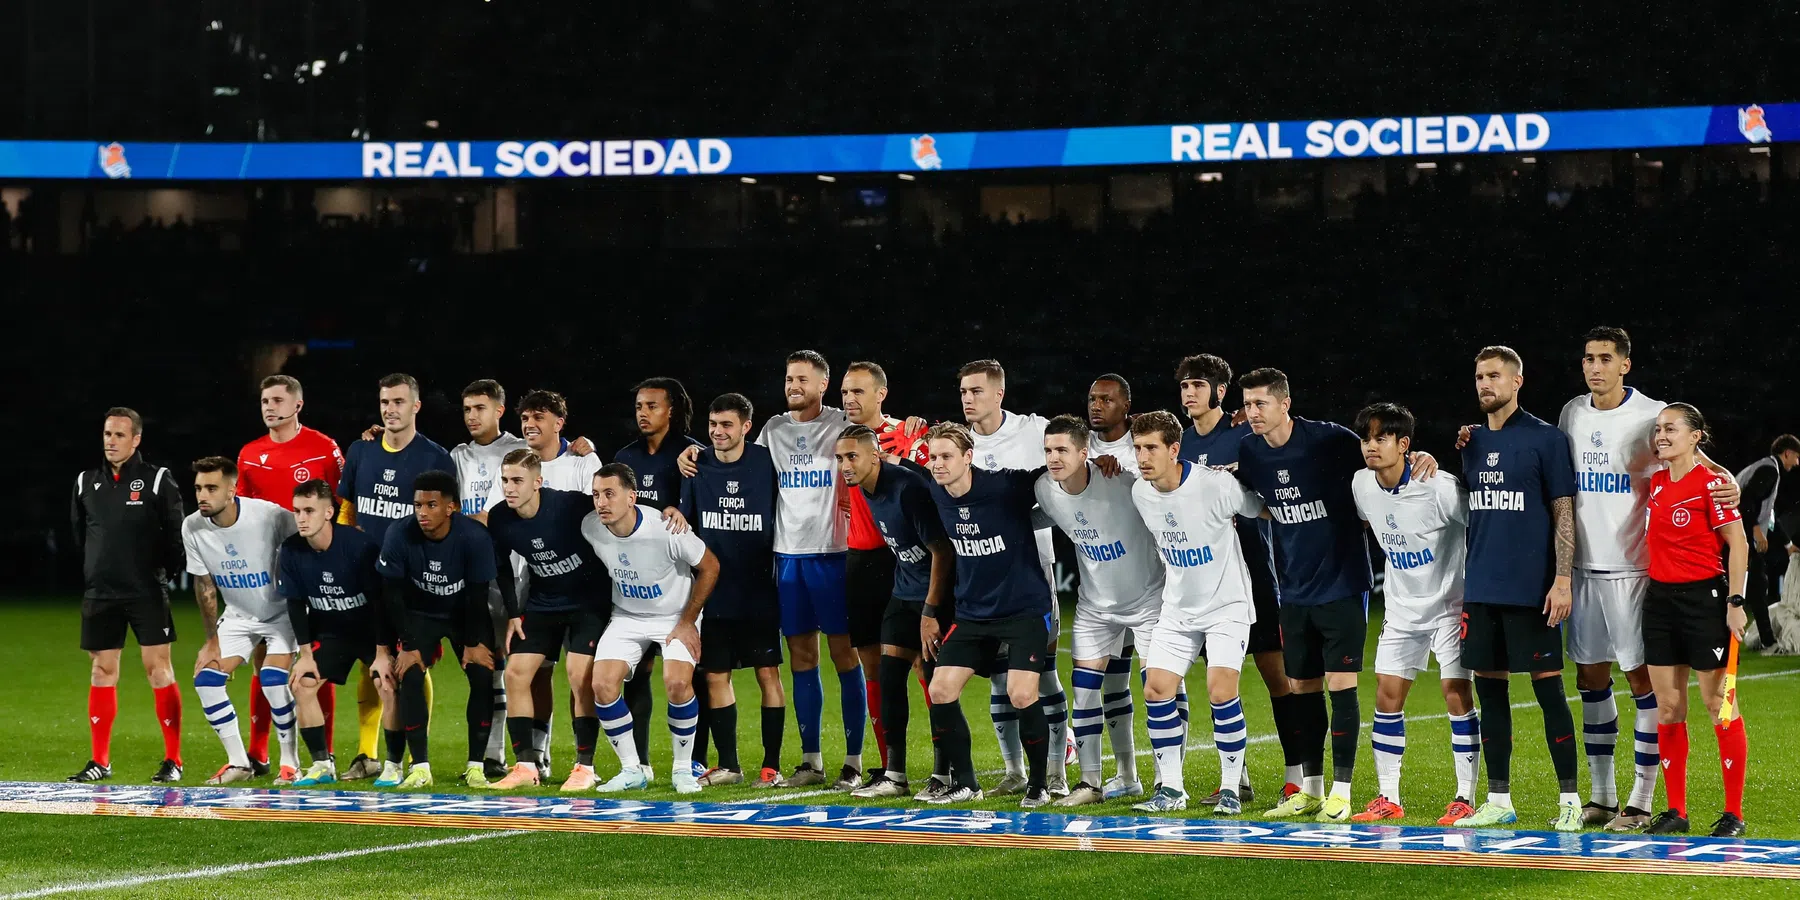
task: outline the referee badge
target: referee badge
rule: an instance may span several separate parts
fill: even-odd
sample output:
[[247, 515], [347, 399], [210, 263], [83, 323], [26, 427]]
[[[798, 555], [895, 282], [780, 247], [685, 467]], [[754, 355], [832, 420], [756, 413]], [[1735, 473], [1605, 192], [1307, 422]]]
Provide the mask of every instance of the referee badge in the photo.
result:
[[145, 485], [142, 479], [135, 479], [129, 484], [129, 489], [134, 492], [142, 491]]

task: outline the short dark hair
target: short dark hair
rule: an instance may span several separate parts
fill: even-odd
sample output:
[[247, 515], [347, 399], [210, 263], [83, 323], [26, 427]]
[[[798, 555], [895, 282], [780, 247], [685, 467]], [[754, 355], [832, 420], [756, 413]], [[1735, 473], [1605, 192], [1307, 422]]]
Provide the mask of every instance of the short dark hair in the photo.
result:
[[1478, 363], [1492, 359], [1498, 359], [1513, 367], [1518, 373], [1522, 374], [1523, 368], [1522, 358], [1516, 351], [1509, 347], [1502, 345], [1491, 345], [1481, 349], [1474, 360]]
[[1414, 437], [1415, 418], [1409, 409], [1404, 406], [1389, 402], [1379, 402], [1363, 408], [1355, 417], [1353, 429], [1360, 438], [1371, 439], [1384, 434], [1410, 440]]
[[1602, 341], [1610, 342], [1614, 345], [1617, 355], [1626, 359], [1631, 359], [1631, 340], [1627, 332], [1622, 328], [1611, 326], [1596, 326], [1583, 335], [1583, 343]]
[[315, 478], [296, 485], [291, 496], [296, 500], [303, 497], [309, 497], [331, 502], [336, 499], [330, 483], [323, 479]]
[[297, 378], [284, 374], [274, 374], [263, 378], [258, 391], [265, 390], [271, 387], [280, 386], [284, 388], [295, 398], [301, 398], [303, 394], [301, 383]]
[[1091, 429], [1087, 422], [1077, 416], [1070, 414], [1062, 414], [1050, 419], [1046, 425], [1045, 432], [1046, 437], [1053, 435], [1069, 435], [1079, 448], [1087, 446]]
[[635, 492], [638, 488], [636, 474], [628, 464], [618, 462], [614, 462], [602, 466], [596, 471], [594, 476], [596, 480], [609, 477], [616, 478], [630, 490]]
[[421, 391], [419, 383], [413, 376], [403, 373], [391, 373], [381, 378], [378, 383], [380, 388], [390, 388], [404, 385], [408, 387], [414, 400], [418, 400], [421, 396]]
[[1130, 429], [1133, 436], [1155, 435], [1161, 438], [1166, 445], [1172, 447], [1178, 444], [1182, 431], [1179, 421], [1172, 413], [1165, 410], [1158, 410], [1133, 416]]
[[464, 399], [473, 396], [485, 396], [494, 400], [497, 405], [505, 405], [505, 390], [495, 379], [479, 379], [466, 386], [460, 394]]
[[961, 424], [952, 422], [940, 422], [929, 429], [924, 437], [928, 441], [940, 439], [949, 440], [964, 452], [972, 451], [973, 447], [972, 437], [967, 427]]
[[840, 431], [837, 440], [853, 440], [864, 443], [879, 448], [879, 441], [873, 430], [864, 425], [853, 424]]
[[1128, 381], [1121, 375], [1114, 373], [1106, 373], [1099, 376], [1095, 379], [1095, 383], [1106, 381], [1114, 382], [1119, 385], [1122, 397], [1128, 405], [1131, 400], [1131, 388]]
[[131, 408], [120, 406], [108, 409], [102, 419], [117, 417], [126, 418], [131, 424], [133, 434], [143, 434], [143, 421], [141, 416], [138, 412]]
[[846, 367], [846, 373], [854, 371], [862, 371], [868, 373], [878, 388], [886, 388], [888, 384], [888, 379], [884, 369], [877, 363], [870, 361], [854, 361]]
[[1265, 388], [1278, 397], [1285, 398], [1291, 396], [1289, 382], [1285, 373], [1278, 369], [1270, 367], [1265, 367], [1252, 370], [1241, 376], [1238, 381], [1241, 390]]
[[992, 358], [975, 360], [961, 366], [957, 373], [958, 380], [974, 374], [984, 374], [990, 379], [1004, 385], [1005, 381], [1005, 372], [1000, 362]]
[[518, 412], [546, 412], [558, 418], [566, 418], [568, 414], [567, 404], [563, 396], [552, 390], [531, 390], [519, 400]]
[[509, 452], [502, 458], [502, 466], [522, 466], [532, 470], [541, 471], [542, 460], [536, 453], [528, 448], [520, 447]]
[[231, 459], [221, 456], [208, 456], [195, 460], [192, 464], [192, 470], [194, 474], [211, 473], [222, 473], [226, 478], [235, 480], [238, 476], [238, 469], [236, 465]]
[[460, 501], [458, 478], [448, 471], [434, 469], [420, 473], [413, 481], [413, 492], [436, 492], [454, 502]]
[[1792, 434], [1783, 434], [1774, 439], [1771, 445], [1770, 452], [1771, 456], [1778, 456], [1785, 452], [1800, 452], [1800, 438]]
[[728, 392], [714, 398], [709, 407], [709, 413], [735, 412], [740, 416], [741, 421], [748, 422], [753, 419], [754, 411], [753, 405], [749, 399], [740, 393]]
[[639, 382], [633, 389], [634, 397], [637, 392], [645, 390], [662, 390], [668, 399], [672, 415], [672, 421], [679, 422], [679, 428], [672, 429], [684, 435], [691, 429], [693, 403], [683, 384], [677, 379], [670, 377], [652, 377]]
[[800, 349], [789, 354], [784, 361], [788, 364], [803, 362], [808, 363], [821, 373], [824, 379], [829, 380], [830, 372], [829, 364], [822, 355], [812, 349]]
[[1215, 388], [1230, 385], [1233, 373], [1229, 364], [1219, 356], [1203, 353], [1184, 357], [1178, 364], [1176, 373], [1177, 383], [1193, 380], [1203, 380]]

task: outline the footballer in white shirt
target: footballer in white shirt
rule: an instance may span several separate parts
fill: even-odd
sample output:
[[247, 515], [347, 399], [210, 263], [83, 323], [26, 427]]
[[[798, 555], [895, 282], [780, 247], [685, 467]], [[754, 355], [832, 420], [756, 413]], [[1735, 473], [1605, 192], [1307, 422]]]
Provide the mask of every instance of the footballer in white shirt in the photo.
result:
[[1453, 475], [1439, 473], [1425, 481], [1413, 480], [1408, 458], [1416, 422], [1409, 409], [1390, 403], [1377, 403], [1360, 411], [1354, 423], [1367, 468], [1352, 476], [1352, 491], [1359, 516], [1369, 525], [1386, 559], [1384, 586], [1385, 614], [1376, 652], [1377, 696], [1371, 741], [1380, 792], [1353, 821], [1378, 821], [1405, 817], [1400, 792], [1401, 763], [1406, 744], [1404, 705], [1414, 680], [1435, 654], [1438, 661], [1440, 687], [1449, 717], [1457, 791], [1439, 824], [1450, 824], [1472, 814], [1480, 740], [1470, 672], [1461, 665], [1461, 618], [1467, 512], [1466, 495]]
[[[961, 407], [973, 441], [972, 465], [985, 470], [1013, 469], [1034, 470], [1043, 464], [1043, 438], [1048, 420], [1039, 414], [1015, 414], [1003, 408], [1007, 380], [1003, 366], [994, 358], [969, 362], [957, 370]], [[988, 794], [999, 795], [1023, 792], [1027, 786], [1026, 763], [1017, 716], [1009, 698], [1006, 675], [1003, 671], [990, 681], [990, 710], [1006, 772], [999, 784]], [[1049, 722], [1051, 747], [1065, 746], [1064, 766], [1051, 765], [1047, 787], [1058, 798], [1068, 793], [1066, 769], [1077, 750], [1067, 728], [1068, 706], [1056, 667], [1051, 667], [1040, 675], [1039, 689], [1045, 714]], [[1060, 607], [1055, 594], [1055, 553], [1050, 522], [1036, 509], [1033, 513], [1034, 537], [1041, 566], [1051, 593], [1052, 628], [1048, 651], [1050, 659], [1058, 659], [1056, 648], [1060, 634]]]
[[258, 676], [279, 741], [281, 761], [277, 784], [290, 784], [299, 777], [298, 737], [288, 671], [297, 647], [284, 599], [278, 596], [275, 582], [279, 546], [297, 531], [293, 515], [275, 503], [236, 496], [237, 467], [230, 459], [214, 456], [194, 462], [196, 510], [183, 521], [181, 531], [189, 572], [209, 636], [198, 655], [194, 685], [206, 715], [227, 753], [227, 763], [206, 783], [227, 784], [249, 780], [253, 775], [227, 687], [231, 673], [250, 658], [257, 643], [266, 643], [268, 651]]
[[1258, 517], [1265, 511], [1261, 499], [1230, 474], [1184, 461], [1179, 456], [1180, 423], [1172, 413], [1159, 410], [1134, 417], [1132, 431], [1140, 480], [1132, 489], [1133, 502], [1146, 529], [1153, 534], [1166, 572], [1162, 606], [1144, 657], [1147, 722], [1159, 781], [1155, 794], [1133, 808], [1158, 813], [1186, 808], [1188, 798], [1183, 779], [1183, 747], [1187, 735], [1174, 698], [1195, 658], [1205, 654], [1214, 738], [1221, 766], [1215, 813], [1230, 816], [1243, 811], [1237, 790], [1242, 781], [1248, 733], [1239, 694], [1239, 676], [1255, 614], [1250, 576], [1237, 535], [1235, 516]]
[[656, 508], [637, 505], [636, 476], [628, 466], [616, 463], [604, 466], [594, 475], [591, 489], [595, 511], [582, 521], [581, 532], [613, 579], [611, 618], [595, 648], [593, 673], [596, 710], [607, 738], [620, 759], [621, 771], [596, 789], [603, 794], [648, 787], [649, 782], [632, 737], [633, 716], [623, 697], [623, 686], [653, 644], [662, 650], [662, 674], [673, 753], [671, 784], [678, 793], [697, 793], [702, 789], [692, 770], [692, 755], [700, 710], [693, 686], [694, 665], [700, 655], [701, 610], [717, 583], [720, 563], [692, 530], [673, 531]]
[[[1133, 645], [1148, 645], [1162, 602], [1164, 575], [1153, 538], [1143, 524], [1131, 499], [1135, 476], [1119, 467], [1118, 458], [1105, 453], [1099, 462], [1090, 459], [1090, 428], [1074, 415], [1060, 415], [1048, 422], [1044, 442], [1046, 471], [1035, 483], [1038, 506], [1072, 542], [1081, 576], [1072, 630], [1074, 712], [1073, 728], [1081, 779], [1056, 806], [1075, 806], [1101, 802], [1111, 796], [1139, 795], [1144, 793], [1135, 768], [1131, 707], [1124, 704], [1122, 715], [1106, 716], [1104, 682], [1112, 659], [1129, 659]], [[1102, 782], [1101, 730], [1112, 733], [1118, 785]]]
[[1121, 375], [1113, 373], [1101, 374], [1091, 385], [1087, 397], [1087, 405], [1089, 432], [1088, 443], [1090, 458], [1112, 456], [1124, 464], [1135, 458], [1130, 427], [1131, 387]]

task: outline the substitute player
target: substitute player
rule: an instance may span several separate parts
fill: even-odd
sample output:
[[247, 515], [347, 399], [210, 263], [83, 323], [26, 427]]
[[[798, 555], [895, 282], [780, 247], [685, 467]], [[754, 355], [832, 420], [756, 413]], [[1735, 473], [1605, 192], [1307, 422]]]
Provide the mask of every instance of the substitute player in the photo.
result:
[[649, 784], [630, 736], [633, 716], [621, 696], [623, 682], [637, 667], [648, 645], [659, 645], [663, 656], [662, 679], [668, 704], [667, 714], [672, 746], [671, 784], [679, 794], [697, 793], [702, 789], [691, 769], [693, 741], [698, 724], [698, 706], [692, 682], [697, 654], [701, 651], [701, 612], [719, 577], [719, 561], [692, 530], [677, 534], [662, 520], [660, 509], [636, 504], [635, 476], [628, 466], [616, 463], [603, 466], [594, 476], [592, 492], [594, 511], [584, 519], [580, 530], [598, 558], [608, 566], [613, 581], [612, 614], [595, 652], [594, 693], [602, 726], [622, 765], [619, 773], [597, 788], [602, 794], [641, 789]]
[[[260, 412], [268, 433], [244, 445], [237, 457], [238, 471], [237, 496], [269, 501], [292, 511], [292, 491], [298, 485], [317, 477], [335, 485], [342, 474], [344, 459], [337, 443], [329, 436], [301, 424], [298, 417], [304, 406], [304, 393], [299, 379], [278, 373], [264, 378], [260, 386]], [[259, 644], [252, 659], [249, 754], [254, 772], [267, 770], [270, 712], [260, 687], [260, 673], [266, 648]], [[379, 698], [371, 686], [359, 693], [359, 715], [374, 724], [379, 718]], [[336, 692], [328, 682], [319, 696], [326, 718], [325, 730], [328, 743], [332, 740]], [[368, 752], [374, 752], [376, 730], [372, 724], [364, 733]]]
[[[998, 360], [984, 359], [969, 362], [958, 370], [959, 396], [967, 426], [974, 443], [972, 462], [978, 467], [992, 472], [1003, 468], [1030, 470], [1042, 467], [1044, 431], [1048, 420], [1037, 414], [1018, 415], [1005, 410], [1006, 374]], [[1007, 773], [991, 793], [1008, 795], [1025, 789], [1026, 781], [1019, 726], [1005, 672], [1000, 672], [990, 681], [990, 710]], [[1041, 511], [1033, 512], [1034, 538], [1047, 590], [1051, 616], [1049, 657], [1053, 664], [1057, 658], [1056, 644], [1060, 634], [1060, 607], [1055, 592], [1055, 558], [1051, 524]], [[1064, 747], [1064, 764], [1074, 749], [1067, 734], [1067, 702], [1055, 664], [1049, 665], [1039, 678], [1053, 747]], [[1049, 773], [1051, 791], [1059, 797], [1067, 793], [1066, 765], [1057, 765]]]
[[[1284, 757], [1285, 771], [1282, 799], [1301, 791], [1306, 744], [1303, 738], [1304, 709], [1311, 701], [1293, 692], [1285, 668], [1277, 585], [1269, 519], [1240, 518], [1237, 523], [1238, 536], [1250, 574], [1256, 614], [1247, 649], [1269, 694], [1272, 717]], [[1248, 422], [1233, 423], [1222, 405], [1233, 376], [1229, 363], [1214, 354], [1198, 354], [1181, 359], [1176, 371], [1180, 400], [1191, 423], [1180, 438], [1180, 458], [1203, 467], [1237, 468], [1240, 444], [1253, 430]], [[1238, 787], [1239, 803], [1253, 803], [1254, 792], [1247, 780]], [[1185, 694], [1177, 694], [1177, 703], [1185, 722], [1187, 717]], [[1109, 681], [1106, 691], [1110, 698], [1120, 689]], [[1208, 796], [1200, 805], [1211, 805], [1214, 799]], [[1109, 679], [1122, 677], [1109, 670]], [[1110, 702], [1107, 715], [1113, 715]]]
[[1235, 517], [1258, 517], [1263, 511], [1263, 501], [1228, 474], [1179, 459], [1180, 424], [1173, 414], [1158, 410], [1134, 418], [1132, 431], [1141, 481], [1132, 487], [1132, 499], [1143, 524], [1155, 537], [1168, 583], [1145, 651], [1147, 720], [1160, 783], [1154, 795], [1133, 808], [1154, 813], [1185, 809], [1187, 800], [1182, 769], [1185, 732], [1174, 704], [1175, 693], [1195, 659], [1205, 651], [1214, 736], [1221, 766], [1215, 812], [1233, 816], [1243, 810], [1235, 789], [1241, 783], [1247, 744], [1247, 730], [1238, 689], [1239, 675], [1255, 613], [1249, 575], [1236, 534]]
[[[1164, 598], [1165, 577], [1152, 534], [1146, 529], [1133, 501], [1135, 476], [1103, 477], [1099, 465], [1090, 460], [1091, 432], [1087, 424], [1073, 415], [1060, 415], [1048, 421], [1044, 442], [1046, 470], [1033, 487], [1039, 507], [1072, 542], [1081, 574], [1072, 632], [1074, 708], [1073, 720], [1081, 780], [1055, 805], [1076, 807], [1105, 800], [1102, 764], [1103, 690], [1106, 672], [1113, 659], [1130, 660], [1128, 647], [1149, 645]], [[1120, 796], [1143, 794], [1133, 754], [1115, 755]], [[1127, 713], [1121, 725], [1129, 730], [1132, 718]], [[1178, 690], [1186, 669], [1176, 675]]]
[[294, 784], [300, 787], [334, 784], [337, 780], [336, 765], [329, 748], [328, 721], [319, 699], [325, 685], [344, 684], [358, 661], [380, 683], [392, 685], [392, 637], [381, 609], [381, 581], [375, 569], [380, 549], [370, 537], [355, 528], [338, 528], [331, 523], [336, 507], [329, 481], [316, 477], [296, 486], [290, 494], [297, 533], [282, 542], [275, 590], [285, 600], [299, 653], [290, 674], [300, 735], [311, 756], [311, 764]]
[[[1721, 721], [1727, 656], [1733, 642], [1742, 640], [1747, 622], [1744, 594], [1749, 552], [1741, 513], [1717, 502], [1710, 492], [1724, 477], [1702, 467], [1698, 447], [1707, 441], [1708, 427], [1699, 410], [1686, 403], [1671, 403], [1657, 415], [1654, 441], [1657, 457], [1669, 467], [1651, 476], [1648, 531], [1650, 583], [1645, 600], [1643, 625], [1646, 657], [1658, 704], [1658, 730], [1669, 808], [1656, 816], [1645, 831], [1653, 835], [1689, 832], [1686, 786], [1689, 743], [1687, 729], [1689, 670], [1694, 672], [1717, 736], [1725, 796], [1725, 810], [1710, 832], [1713, 837], [1736, 838], [1745, 834], [1742, 806], [1747, 764], [1746, 725], [1735, 702]], [[1721, 550], [1728, 562], [1721, 566]]]
[[[1035, 480], [1044, 470], [981, 469], [973, 465], [974, 441], [967, 427], [944, 422], [928, 431], [933, 484], [930, 490], [940, 520], [957, 556], [956, 610], [953, 625], [944, 633], [929, 691], [933, 733], [953, 772], [952, 790], [926, 802], [945, 804], [980, 800], [984, 796], [972, 765], [970, 733], [959, 702], [962, 690], [975, 674], [1005, 664], [1010, 707], [1019, 721], [1023, 751], [1029, 766], [1021, 808], [1035, 808], [1051, 801], [1046, 782], [1049, 738], [1037, 680], [1055, 661], [1047, 650], [1054, 623], [1049, 591], [1032, 538]], [[938, 609], [925, 606], [921, 615], [922, 642], [931, 647], [938, 638]]]
[[[449, 471], [431, 470], [418, 475], [412, 483], [413, 520], [390, 527], [382, 545], [376, 570], [384, 580], [384, 605], [398, 642], [394, 665], [401, 730], [389, 726], [387, 759], [376, 785], [416, 789], [434, 784], [428, 756], [429, 704], [424, 685], [425, 672], [441, 658], [443, 643], [448, 641], [471, 687], [465, 709], [471, 776], [480, 776], [491, 721], [491, 688], [495, 655], [486, 609], [487, 592], [496, 576], [493, 543], [481, 523], [460, 515], [457, 478]], [[398, 777], [403, 750], [410, 753], [413, 764], [403, 780]]]
[[278, 595], [274, 583], [279, 547], [297, 531], [293, 515], [275, 503], [235, 496], [236, 465], [224, 457], [206, 457], [194, 462], [196, 510], [183, 521], [181, 530], [189, 572], [209, 636], [196, 659], [194, 685], [208, 720], [223, 744], [229, 761], [207, 783], [225, 785], [254, 777], [226, 688], [232, 671], [250, 659], [255, 645], [265, 643], [268, 651], [259, 685], [269, 704], [282, 755], [277, 785], [292, 784], [298, 777], [299, 760], [288, 671], [297, 645], [285, 602]]
[[[851, 795], [863, 799], [902, 797], [911, 793], [906, 756], [910, 709], [907, 684], [923, 646], [920, 623], [925, 607], [931, 607], [939, 624], [953, 617], [954, 554], [932, 502], [927, 479], [910, 460], [883, 454], [876, 431], [864, 425], [849, 425], [837, 441], [834, 454], [843, 480], [866, 505], [876, 530], [894, 558], [888, 608], [880, 627], [880, 695], [891, 742], [882, 769]], [[950, 783], [949, 772], [934, 772], [932, 783], [921, 796], [927, 800]], [[927, 660], [925, 667], [927, 683], [935, 667]]]
[[702, 775], [701, 786], [739, 784], [744, 778], [737, 750], [737, 705], [731, 677], [736, 669], [752, 668], [759, 688], [763, 757], [753, 787], [773, 788], [780, 779], [780, 758], [785, 726], [785, 699], [781, 678], [780, 608], [774, 580], [778, 477], [769, 449], [747, 441], [754, 414], [750, 401], [741, 394], [725, 393], [711, 401], [707, 422], [711, 447], [698, 455], [695, 475], [683, 479], [681, 509], [684, 517], [720, 563], [718, 584], [707, 602], [707, 627], [702, 634], [701, 662], [711, 703], [710, 722], [719, 764]]
[[[540, 462], [531, 450], [520, 448], [507, 454], [499, 471], [503, 502], [489, 511], [489, 533], [494, 543], [496, 575], [509, 623], [503, 645], [507, 660], [505, 670], [509, 693], [518, 698], [505, 721], [517, 762], [511, 774], [494, 785], [498, 790], [537, 785], [538, 765], [532, 744], [535, 700], [529, 687], [547, 660], [553, 660], [566, 650], [574, 736], [577, 760], [562, 788], [564, 792], [590, 791], [597, 783], [592, 764], [599, 731], [592, 690], [594, 650], [606, 623], [604, 568], [580, 533], [582, 523], [592, 508], [587, 495], [544, 488]], [[521, 603], [509, 560], [518, 556], [529, 560], [530, 584]], [[483, 768], [472, 760], [465, 777], [475, 786]]]
[[[500, 428], [507, 398], [503, 386], [493, 379], [480, 379], [464, 387], [461, 399], [464, 425], [471, 439], [450, 450], [458, 480], [463, 514], [486, 526], [489, 509], [502, 503], [497, 486], [503, 459], [509, 452], [527, 447], [525, 440]], [[509, 774], [504, 764], [506, 735], [504, 728], [492, 728], [484, 762], [484, 776], [490, 780], [497, 780]], [[508, 617], [496, 583], [490, 591], [488, 605], [490, 619], [493, 624], [496, 646], [504, 650]], [[493, 721], [506, 721], [507, 703], [504, 671], [496, 671], [493, 689]], [[523, 578], [525, 563], [523, 556], [513, 555], [509, 562], [516, 580]]]
[[154, 694], [156, 714], [164, 741], [164, 759], [151, 778], [154, 783], [175, 783], [182, 779], [181, 734], [181, 696], [175, 682], [168, 649], [176, 636], [165, 585], [171, 575], [185, 566], [182, 532], [183, 510], [178, 483], [165, 468], [149, 464], [137, 453], [143, 434], [142, 418], [132, 409], [117, 406], [106, 412], [103, 424], [103, 465], [77, 474], [71, 501], [71, 525], [75, 546], [82, 553], [84, 582], [80, 644], [91, 660], [88, 708], [92, 754], [89, 763], [67, 780], [77, 782], [97, 782], [112, 777], [110, 746], [116, 712], [120, 659], [128, 626], [139, 643], [143, 667]]
[[1475, 673], [1475, 690], [1481, 709], [1489, 795], [1474, 815], [1458, 820], [1455, 825], [1487, 827], [1517, 822], [1509, 788], [1513, 735], [1508, 676], [1514, 672], [1529, 672], [1560, 790], [1557, 831], [1579, 831], [1582, 825], [1572, 718], [1561, 686], [1562, 645], [1559, 627], [1568, 616], [1575, 544], [1574, 501], [1576, 481], [1566, 439], [1555, 428], [1520, 408], [1517, 395], [1523, 381], [1521, 357], [1509, 347], [1489, 346], [1476, 356], [1476, 389], [1487, 426], [1476, 430], [1461, 455], [1469, 493], [1469, 525], [1463, 620], [1462, 664]]
[[1377, 695], [1372, 744], [1380, 793], [1353, 821], [1400, 819], [1405, 815], [1400, 792], [1401, 761], [1406, 747], [1404, 705], [1415, 678], [1437, 656], [1440, 686], [1451, 726], [1451, 747], [1458, 790], [1438, 824], [1450, 824], [1475, 812], [1471, 803], [1477, 771], [1480, 735], [1469, 673], [1460, 663], [1460, 632], [1467, 509], [1465, 495], [1455, 477], [1443, 473], [1427, 481], [1413, 480], [1407, 458], [1416, 425], [1412, 413], [1403, 406], [1382, 402], [1360, 410], [1355, 421], [1367, 467], [1353, 477], [1352, 488], [1359, 516], [1368, 523], [1387, 559], [1384, 589], [1386, 608], [1376, 654]]
[[[846, 562], [846, 591], [849, 634], [865, 679], [866, 706], [881, 758], [881, 767], [870, 767], [868, 780], [858, 789], [873, 787], [889, 761], [889, 745], [882, 712], [882, 683], [879, 676], [883, 663], [881, 633], [892, 598], [897, 558], [876, 527], [863, 491], [846, 491], [851, 503]], [[866, 360], [849, 363], [839, 384], [845, 414], [852, 425], [870, 428], [883, 455], [909, 459], [922, 467], [927, 455], [923, 437], [927, 424], [918, 419], [903, 421], [884, 414], [883, 405], [888, 395], [888, 379], [881, 365]]]

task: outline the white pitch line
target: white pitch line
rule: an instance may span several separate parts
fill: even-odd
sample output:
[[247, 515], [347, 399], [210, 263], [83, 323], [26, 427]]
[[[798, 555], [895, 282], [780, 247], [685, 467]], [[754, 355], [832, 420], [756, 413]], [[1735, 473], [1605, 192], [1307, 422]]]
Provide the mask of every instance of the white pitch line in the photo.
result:
[[519, 829], [493, 832], [482, 832], [454, 837], [436, 839], [256, 862], [205, 867], [187, 871], [146, 875], [60, 885], [1, 895], [0, 900], [21, 900], [67, 893], [128, 888], [159, 882], [231, 875], [273, 868], [337, 860], [389, 852], [468, 843], [528, 833]]
[[[789, 794], [775, 794], [766, 799], [758, 799], [732, 802], [724, 805], [753, 805], [835, 794], [842, 794], [846, 792], [833, 789], [820, 789]], [[1800, 668], [1738, 676], [1738, 682], [1744, 682], [1800, 674]], [[1447, 719], [1448, 713], [1406, 717], [1407, 722], [1420, 722]], [[1262, 744], [1278, 740], [1278, 735], [1262, 734], [1247, 739], [1247, 744]], [[1187, 745], [1186, 749], [1191, 751], [1214, 749], [1215, 744], [1205, 741], [1197, 741]], [[1527, 709], [1537, 706], [1535, 701], [1512, 703], [1511, 709]], [[979, 776], [990, 776], [1005, 773], [1004, 769], [980, 771]], [[1103, 761], [1110, 761], [1114, 758], [1109, 750], [1102, 757]], [[1579, 702], [1579, 695], [1566, 697], [1569, 702]], [[1364, 722], [1362, 728], [1372, 728], [1372, 723]]]

